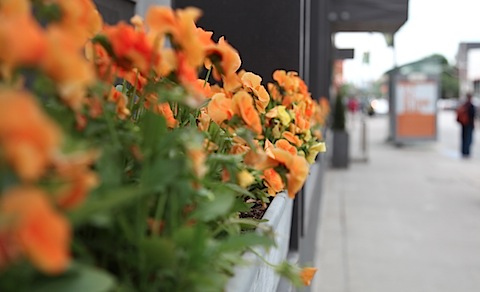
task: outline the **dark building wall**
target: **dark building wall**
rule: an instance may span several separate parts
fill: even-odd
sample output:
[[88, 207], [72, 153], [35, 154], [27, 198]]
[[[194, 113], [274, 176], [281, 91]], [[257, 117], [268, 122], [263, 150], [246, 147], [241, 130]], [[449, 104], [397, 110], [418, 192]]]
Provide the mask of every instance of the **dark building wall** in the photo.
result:
[[300, 36], [301, 30], [301, 1], [257, 0], [244, 0], [240, 1], [224, 0], [174, 0], [171, 5], [176, 8], [183, 8], [189, 6], [199, 7], [203, 12], [203, 16], [196, 24], [206, 30], [213, 31], [215, 40], [222, 36], [238, 51], [242, 60], [242, 69], [256, 73], [264, 79], [263, 83], [272, 80], [272, 73], [277, 69], [291, 70], [299, 72], [302, 55], [300, 42], [303, 41]]
[[134, 15], [135, 7], [135, 2], [130, 0], [94, 0], [94, 4], [95, 3], [99, 12], [102, 16], [105, 23], [111, 24], [115, 24], [121, 20], [128, 21]]
[[307, 0], [311, 2], [310, 7], [310, 30], [307, 32], [310, 36], [310, 41], [309, 46], [310, 50], [309, 57], [309, 80], [308, 84], [312, 97], [317, 99], [321, 97], [330, 98], [330, 88], [332, 76], [333, 60], [333, 48], [331, 24], [327, 17], [330, 10], [330, 0]]

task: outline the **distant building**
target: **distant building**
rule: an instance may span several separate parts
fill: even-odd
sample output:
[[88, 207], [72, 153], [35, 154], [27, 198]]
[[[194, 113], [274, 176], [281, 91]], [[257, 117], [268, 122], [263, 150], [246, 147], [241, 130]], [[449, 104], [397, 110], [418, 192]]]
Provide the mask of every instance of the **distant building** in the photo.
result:
[[459, 94], [461, 98], [465, 97], [467, 92], [473, 92], [475, 96], [480, 96], [480, 88], [479, 84], [480, 76], [480, 43], [473, 43], [461, 42], [459, 46], [457, 54], [457, 64], [459, 72]]

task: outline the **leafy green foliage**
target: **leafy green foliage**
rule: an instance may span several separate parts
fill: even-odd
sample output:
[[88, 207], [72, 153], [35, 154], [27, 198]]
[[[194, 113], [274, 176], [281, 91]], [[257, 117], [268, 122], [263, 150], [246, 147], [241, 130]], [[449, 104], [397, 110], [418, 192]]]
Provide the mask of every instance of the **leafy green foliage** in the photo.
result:
[[334, 104], [333, 114], [333, 118], [332, 129], [337, 130], [341, 130], [341, 131], [345, 130], [345, 124], [346, 120], [345, 115], [345, 102], [342, 94], [340, 93], [339, 93], [336, 98]]

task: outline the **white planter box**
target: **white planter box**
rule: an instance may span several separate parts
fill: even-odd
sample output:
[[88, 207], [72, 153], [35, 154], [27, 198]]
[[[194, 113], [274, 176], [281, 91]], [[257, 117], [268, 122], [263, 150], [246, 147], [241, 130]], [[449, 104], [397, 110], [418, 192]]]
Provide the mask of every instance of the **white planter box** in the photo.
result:
[[[271, 226], [275, 235], [277, 246], [272, 248], [268, 251], [262, 248], [255, 249], [264, 259], [273, 264], [278, 264], [286, 260], [289, 248], [291, 221], [293, 205], [293, 200], [289, 198], [286, 192], [282, 192], [274, 198], [263, 217], [267, 222], [261, 223]], [[225, 292], [272, 292], [276, 291], [281, 277], [275, 273], [273, 269], [262, 262], [256, 255], [251, 252], [246, 252], [243, 260], [248, 261], [249, 265], [238, 266], [235, 270], [235, 274], [227, 284]]]

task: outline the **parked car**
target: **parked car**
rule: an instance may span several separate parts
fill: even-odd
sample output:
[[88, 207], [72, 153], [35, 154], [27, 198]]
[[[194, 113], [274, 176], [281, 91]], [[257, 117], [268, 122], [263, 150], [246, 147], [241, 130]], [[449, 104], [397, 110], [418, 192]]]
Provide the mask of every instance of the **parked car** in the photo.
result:
[[437, 108], [440, 110], [454, 110], [458, 107], [459, 103], [459, 100], [456, 98], [451, 98], [447, 99], [439, 99], [437, 102]]
[[367, 112], [369, 116], [376, 115], [376, 114], [383, 115], [388, 114], [389, 110], [389, 103], [387, 99], [381, 98], [377, 98], [379, 99], [372, 99], [369, 104], [367, 108]]

